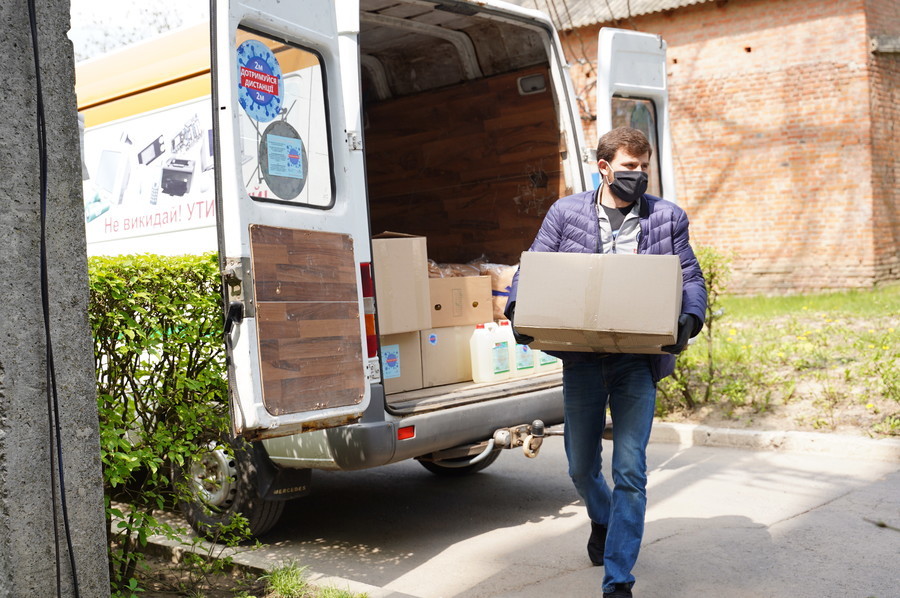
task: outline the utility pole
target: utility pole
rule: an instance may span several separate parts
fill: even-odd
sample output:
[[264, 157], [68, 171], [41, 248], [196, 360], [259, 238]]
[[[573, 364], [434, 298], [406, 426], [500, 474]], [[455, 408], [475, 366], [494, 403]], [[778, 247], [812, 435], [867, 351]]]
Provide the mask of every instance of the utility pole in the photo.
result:
[[73, 48], [66, 35], [69, 28], [69, 2], [44, 2], [37, 0], [8, 0], [0, 3], [0, 28], [6, 52], [0, 89], [0, 268], [4, 281], [0, 314], [0, 597], [108, 597], [109, 588], [93, 352], [87, 313], [88, 290], [81, 181], [81, 163], [74, 86]]

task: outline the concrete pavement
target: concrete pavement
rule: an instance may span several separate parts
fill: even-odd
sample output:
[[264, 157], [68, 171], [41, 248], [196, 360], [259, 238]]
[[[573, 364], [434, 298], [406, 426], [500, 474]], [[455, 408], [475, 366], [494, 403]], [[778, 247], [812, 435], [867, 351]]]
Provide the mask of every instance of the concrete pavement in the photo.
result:
[[[833, 596], [900, 598], [900, 530], [900, 498], [900, 442], [824, 435], [745, 433], [666, 424], [657, 426], [648, 454], [649, 478], [647, 524], [641, 555], [635, 570], [635, 596], [677, 598], [682, 596], [819, 598]], [[283, 524], [262, 549], [237, 552], [236, 562], [262, 570], [290, 560], [310, 567], [312, 582], [368, 593], [371, 598], [478, 598], [599, 597], [602, 569], [589, 565], [584, 548], [588, 531], [588, 518], [565, 473], [565, 457], [560, 438], [550, 438], [535, 461], [510, 452], [483, 473], [460, 480], [437, 479], [412, 461], [363, 472], [314, 475], [312, 496], [290, 504]]]

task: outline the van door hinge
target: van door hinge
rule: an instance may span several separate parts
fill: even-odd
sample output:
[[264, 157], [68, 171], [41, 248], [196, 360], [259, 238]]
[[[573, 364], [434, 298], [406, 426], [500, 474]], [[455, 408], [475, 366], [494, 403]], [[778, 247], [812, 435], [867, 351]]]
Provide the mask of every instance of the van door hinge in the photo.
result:
[[362, 150], [362, 141], [361, 137], [359, 133], [354, 131], [348, 131], [347, 134], [347, 142], [351, 151], [358, 150]]
[[242, 257], [240, 258], [226, 258], [222, 273], [225, 284], [228, 304], [239, 303], [243, 304], [243, 317], [255, 318], [255, 308], [252, 295], [252, 271], [250, 257]]

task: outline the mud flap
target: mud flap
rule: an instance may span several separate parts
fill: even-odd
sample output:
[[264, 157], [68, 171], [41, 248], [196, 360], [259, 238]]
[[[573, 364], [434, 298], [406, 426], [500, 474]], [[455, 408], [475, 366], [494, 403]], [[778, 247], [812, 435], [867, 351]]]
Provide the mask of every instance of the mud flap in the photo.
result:
[[256, 469], [257, 478], [257, 492], [262, 499], [270, 501], [284, 501], [304, 496], [310, 493], [311, 469], [294, 469], [281, 467], [272, 462], [265, 449], [262, 442], [253, 442], [253, 465]]

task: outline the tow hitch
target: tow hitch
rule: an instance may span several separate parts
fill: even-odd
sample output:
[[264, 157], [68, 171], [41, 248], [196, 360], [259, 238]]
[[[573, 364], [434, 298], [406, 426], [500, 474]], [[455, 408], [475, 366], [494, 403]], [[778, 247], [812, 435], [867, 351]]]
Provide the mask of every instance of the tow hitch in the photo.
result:
[[563, 436], [563, 430], [548, 430], [542, 420], [535, 420], [530, 425], [526, 424], [514, 427], [498, 429], [493, 434], [494, 447], [509, 449], [521, 446], [526, 457], [533, 458], [537, 456], [544, 438], [548, 436]]
[[495, 461], [503, 449], [522, 447], [524, 454], [530, 458], [536, 457], [545, 437], [563, 434], [562, 429], [548, 430], [542, 420], [536, 420], [531, 423], [496, 430], [490, 439], [472, 445], [463, 445], [415, 457], [424, 467], [433, 473], [441, 475], [456, 476], [477, 472], [487, 467]]

